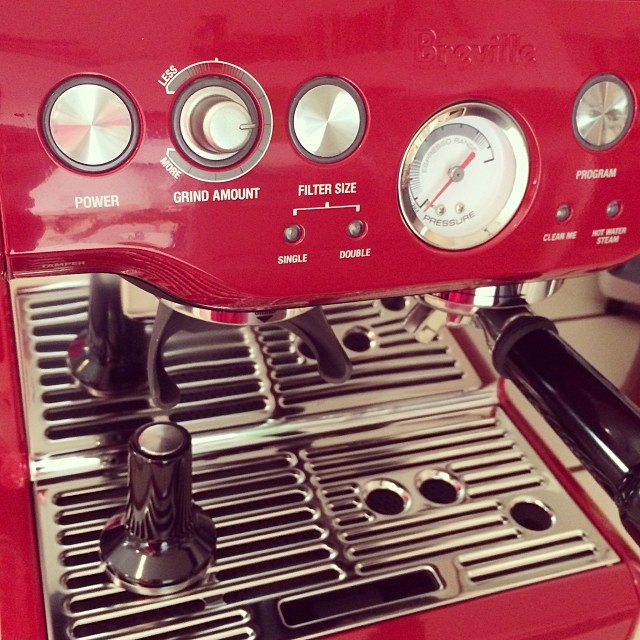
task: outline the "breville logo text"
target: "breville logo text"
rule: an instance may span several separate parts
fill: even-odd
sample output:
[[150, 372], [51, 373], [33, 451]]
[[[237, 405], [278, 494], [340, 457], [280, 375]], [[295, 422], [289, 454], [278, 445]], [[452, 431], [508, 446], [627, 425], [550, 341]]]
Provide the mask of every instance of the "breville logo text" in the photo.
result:
[[536, 61], [536, 47], [530, 44], [523, 44], [520, 36], [516, 34], [499, 34], [491, 36], [485, 41], [474, 43], [456, 41], [442, 42], [434, 30], [418, 31], [416, 46], [416, 54], [418, 61], [423, 62], [446, 64], [450, 62], [459, 62], [465, 64], [476, 63], [513, 64], [531, 63]]

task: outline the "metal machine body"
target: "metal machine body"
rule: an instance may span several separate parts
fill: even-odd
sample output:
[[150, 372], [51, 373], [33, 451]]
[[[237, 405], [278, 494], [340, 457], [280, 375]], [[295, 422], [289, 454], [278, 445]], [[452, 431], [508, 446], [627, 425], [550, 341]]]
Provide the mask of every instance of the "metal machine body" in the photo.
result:
[[[635, 152], [633, 100], [629, 105], [628, 128], [616, 145], [595, 151], [579, 141], [573, 125], [581, 92], [598, 77], [619, 77], [632, 97], [637, 81], [634, 29], [636, 2], [469, 2], [441, 7], [383, 2], [345, 7], [339, 2], [301, 8], [286, 4], [276, 11], [247, 2], [206, 10], [194, 3], [182, 9], [178, 23], [171, 19], [172, 4], [125, 7], [106, 18], [101, 7], [71, 4], [49, 11], [32, 4], [3, 11], [3, 220], [9, 277], [112, 271], [138, 278], [189, 304], [243, 310], [304, 305], [507, 281], [557, 278], [619, 263], [636, 255], [640, 231], [632, 216], [638, 160]], [[520, 130], [527, 148], [528, 166], [515, 169], [526, 182], [521, 204], [501, 232], [487, 242], [465, 250], [444, 250], [416, 238], [398, 211], [398, 179], [403, 158], [417, 132], [436, 113], [466, 103], [488, 104], [507, 113]], [[228, 167], [212, 167], [182, 152], [181, 101], [203, 81], [231, 83], [250, 94], [260, 136], [246, 156]], [[78, 85], [94, 88], [106, 82], [113, 100], [126, 99], [125, 129], [132, 143], [112, 162], [78, 162], [63, 133], [58, 147], [50, 134], [67, 123], [56, 97]], [[302, 152], [293, 124], [300, 93], [314, 84], [332, 87], [348, 82], [341, 97], [356, 95], [359, 109], [344, 116], [362, 139], [347, 153], [326, 157]], [[301, 227], [301, 238], [288, 243], [284, 233], [292, 224]], [[349, 237], [349, 223], [361, 220], [365, 231], [358, 237]], [[610, 203], [620, 204], [617, 216], [607, 215]], [[568, 207], [569, 218], [558, 221], [558, 209]]]
[[[466, 0], [437, 4], [388, 0], [264, 3], [124, 2], [112, 7], [76, 2], [45, 5], [30, 1], [1, 8], [0, 35], [0, 197], [3, 284], [0, 288], [0, 505], [0, 632], [3, 637], [39, 640], [206, 639], [389, 638], [630, 638], [638, 619], [637, 560], [554, 457], [446, 331], [431, 344], [417, 343], [402, 322], [427, 293], [467, 305], [485, 291], [553, 290], [560, 279], [612, 267], [640, 254], [640, 223], [634, 214], [640, 167], [637, 109], [640, 3], [635, 0]], [[203, 581], [177, 594], [155, 597], [127, 592], [104, 572], [98, 551], [100, 532], [126, 499], [126, 446], [131, 433], [151, 419], [187, 427], [193, 442], [194, 499], [216, 524], [217, 551]], [[162, 308], [218, 323], [191, 334], [158, 339], [167, 372], [181, 392], [164, 403], [137, 378], [127, 393], [108, 394], [110, 376], [81, 376], [87, 364], [72, 357], [87, 326], [122, 312], [117, 299], [87, 312], [90, 274], [114, 274], [162, 301]], [[334, 385], [315, 374], [324, 349], [309, 348], [299, 324], [279, 325], [320, 304], [354, 369], [339, 366]], [[138, 344], [154, 334], [148, 314], [130, 311]], [[130, 352], [105, 345], [105, 358]]]

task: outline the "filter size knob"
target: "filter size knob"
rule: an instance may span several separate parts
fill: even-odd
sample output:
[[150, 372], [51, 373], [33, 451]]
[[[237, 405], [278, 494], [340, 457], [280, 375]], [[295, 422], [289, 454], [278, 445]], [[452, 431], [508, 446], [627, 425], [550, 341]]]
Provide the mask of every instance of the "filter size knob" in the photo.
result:
[[107, 572], [116, 584], [135, 593], [151, 596], [171, 594], [184, 589], [200, 581], [213, 558], [215, 543], [215, 530], [212, 520], [192, 501], [191, 458], [190, 434], [182, 427], [172, 422], [157, 422], [145, 426], [134, 433], [129, 444], [129, 492], [126, 510], [112, 519], [103, 530], [100, 540], [100, 553]]
[[346, 158], [357, 148], [363, 137], [366, 124], [366, 113], [364, 104], [357, 90], [350, 84], [340, 78], [332, 77], [319, 77], [306, 84], [297, 94], [293, 101], [289, 122], [292, 139], [299, 151], [309, 158], [317, 162], [333, 162]]

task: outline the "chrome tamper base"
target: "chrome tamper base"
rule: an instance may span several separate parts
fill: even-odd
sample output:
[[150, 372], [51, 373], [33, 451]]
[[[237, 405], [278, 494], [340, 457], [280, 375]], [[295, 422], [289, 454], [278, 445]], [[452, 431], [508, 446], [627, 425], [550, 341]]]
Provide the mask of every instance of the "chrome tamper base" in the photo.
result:
[[134, 433], [129, 443], [129, 492], [126, 510], [110, 520], [101, 534], [100, 553], [107, 573], [117, 585], [138, 594], [156, 596], [174, 593], [193, 585], [202, 579], [214, 555], [215, 543], [215, 530], [213, 522], [192, 500], [191, 438], [187, 430], [172, 422], [156, 422], [142, 427]]

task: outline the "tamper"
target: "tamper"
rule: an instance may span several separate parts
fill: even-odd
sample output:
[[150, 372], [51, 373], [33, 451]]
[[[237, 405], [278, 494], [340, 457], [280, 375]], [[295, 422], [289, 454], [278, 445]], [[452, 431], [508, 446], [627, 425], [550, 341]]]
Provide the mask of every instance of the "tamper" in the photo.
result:
[[202, 579], [213, 557], [215, 545], [215, 530], [213, 522], [192, 500], [191, 440], [188, 431], [179, 425], [169, 422], [155, 422], [142, 427], [135, 432], [129, 441], [129, 491], [127, 509], [108, 522], [100, 537], [100, 554], [107, 572], [116, 584], [135, 593], [150, 596], [171, 594], [191, 586]]

